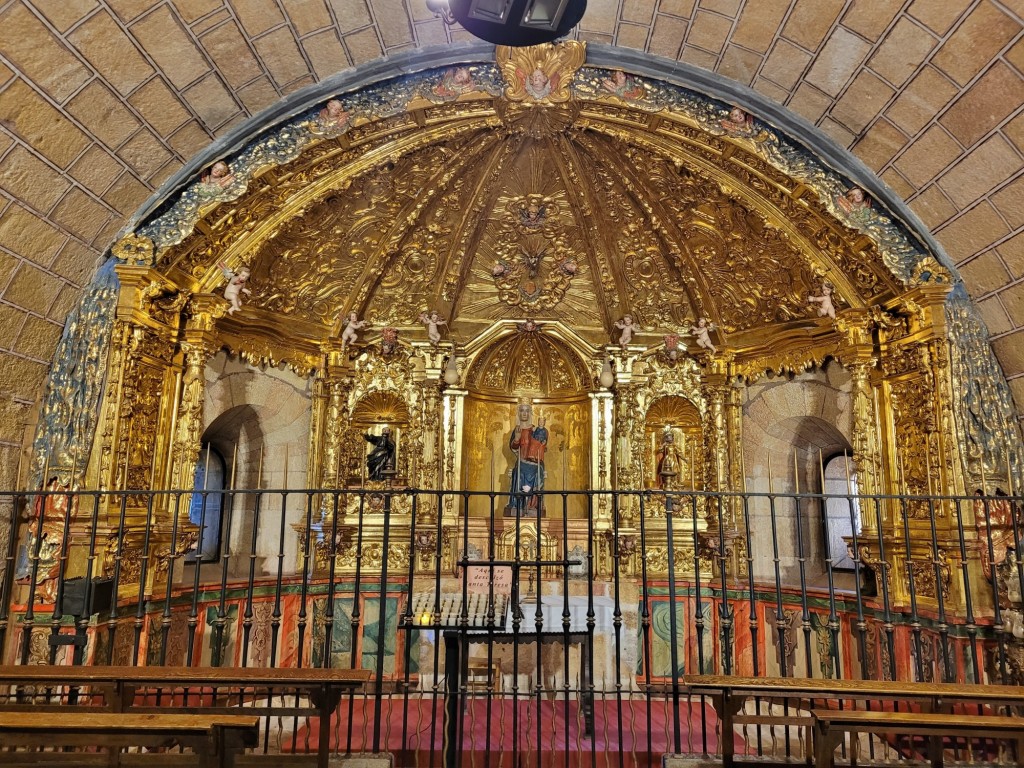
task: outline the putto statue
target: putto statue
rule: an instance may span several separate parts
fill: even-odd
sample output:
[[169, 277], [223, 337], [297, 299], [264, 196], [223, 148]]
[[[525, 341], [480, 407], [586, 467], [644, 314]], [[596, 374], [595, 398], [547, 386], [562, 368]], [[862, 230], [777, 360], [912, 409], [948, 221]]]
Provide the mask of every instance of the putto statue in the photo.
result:
[[832, 285], [828, 282], [824, 282], [822, 286], [820, 296], [809, 296], [808, 301], [819, 305], [818, 310], [818, 317], [828, 316], [832, 319], [836, 319], [836, 311], [832, 297], [833, 291]]
[[632, 316], [627, 314], [619, 321], [615, 323], [615, 327], [621, 330], [618, 342], [620, 346], [625, 347], [631, 343], [634, 333], [640, 329], [634, 322]]
[[349, 313], [347, 323], [343, 331], [341, 338], [343, 345], [348, 346], [355, 344], [358, 340], [358, 332], [369, 324], [366, 320], [359, 320], [357, 312], [353, 311]]
[[395, 469], [396, 446], [391, 436], [391, 429], [385, 426], [379, 436], [368, 433], [364, 434], [364, 439], [375, 447], [368, 454], [366, 459], [368, 480], [381, 481], [386, 479], [385, 471]]
[[427, 314], [426, 312], [419, 314], [419, 321], [426, 326], [429, 340], [436, 346], [441, 340], [440, 325], [447, 325], [447, 321], [439, 316], [436, 310]]
[[250, 269], [246, 266], [241, 266], [237, 272], [232, 270], [223, 262], [219, 262], [219, 266], [228, 282], [223, 294], [224, 298], [228, 300], [231, 305], [227, 312], [228, 316], [242, 308], [241, 299], [241, 294], [251, 295], [251, 290], [245, 286], [250, 276]]
[[549, 436], [542, 417], [537, 425], [532, 424], [532, 408], [529, 400], [520, 400], [517, 412], [517, 422], [509, 437], [509, 448], [516, 457], [511, 472], [510, 501], [505, 514], [515, 516], [517, 512], [520, 516], [537, 517], [543, 514], [542, 497], [538, 494], [545, 489], [545, 471], [544, 460]]
[[709, 323], [706, 318], [700, 318], [695, 326], [690, 327], [690, 333], [695, 336], [697, 345], [702, 348], [709, 350], [713, 355], [718, 351], [710, 339], [710, 332], [717, 328], [713, 323]]

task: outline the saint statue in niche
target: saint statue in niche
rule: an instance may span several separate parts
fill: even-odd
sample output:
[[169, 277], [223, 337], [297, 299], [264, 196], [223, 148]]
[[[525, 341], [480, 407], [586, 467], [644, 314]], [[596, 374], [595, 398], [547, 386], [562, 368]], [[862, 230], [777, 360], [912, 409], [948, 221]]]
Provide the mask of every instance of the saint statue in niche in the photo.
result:
[[544, 461], [549, 435], [542, 418], [538, 418], [538, 425], [533, 424], [531, 403], [525, 399], [520, 401], [517, 411], [517, 422], [509, 436], [509, 447], [515, 457], [511, 470], [510, 499], [506, 514], [510, 516], [537, 517], [543, 514], [543, 502], [539, 492], [544, 491], [545, 479], [545, 470]]
[[368, 433], [364, 434], [364, 439], [374, 446], [367, 456], [366, 460], [368, 480], [381, 481], [386, 479], [385, 471], [395, 469], [396, 445], [392, 438], [390, 428], [384, 427], [379, 436]]
[[679, 450], [675, 443], [674, 433], [667, 427], [662, 432], [661, 441], [656, 454], [657, 459], [655, 483], [658, 488], [664, 490], [669, 490], [674, 487], [674, 482], [681, 469], [681, 459]]

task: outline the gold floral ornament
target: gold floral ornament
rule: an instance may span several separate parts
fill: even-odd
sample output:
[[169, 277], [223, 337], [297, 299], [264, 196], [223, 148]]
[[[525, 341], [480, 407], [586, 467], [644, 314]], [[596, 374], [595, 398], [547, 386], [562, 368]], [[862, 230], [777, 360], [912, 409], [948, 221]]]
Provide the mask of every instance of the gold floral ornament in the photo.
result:
[[112, 248], [114, 257], [130, 266], [150, 266], [154, 264], [154, 244], [150, 238], [134, 233], [130, 233], [116, 242]]
[[522, 48], [517, 47], [499, 46], [496, 51], [496, 59], [506, 84], [505, 96], [509, 101], [542, 104], [562, 104], [572, 99], [570, 87], [575, 74], [586, 61], [586, 44], [579, 41], [565, 41], [557, 44], [550, 43]]
[[911, 277], [911, 285], [920, 285], [928, 283], [946, 284], [951, 282], [951, 276], [948, 270], [938, 262], [938, 260], [931, 256], [927, 256], [917, 263], [914, 268]]

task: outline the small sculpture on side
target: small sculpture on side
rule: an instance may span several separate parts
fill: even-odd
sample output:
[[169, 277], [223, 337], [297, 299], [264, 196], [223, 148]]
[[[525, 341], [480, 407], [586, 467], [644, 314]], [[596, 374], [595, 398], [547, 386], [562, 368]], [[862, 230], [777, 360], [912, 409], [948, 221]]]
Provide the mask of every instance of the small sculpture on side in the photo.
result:
[[808, 296], [809, 303], [815, 303], [819, 304], [817, 313], [819, 317], [829, 316], [832, 320], [836, 318], [836, 311], [832, 297], [833, 291], [832, 285], [827, 281], [822, 284], [821, 296]]
[[664, 490], [669, 490], [674, 487], [674, 480], [679, 475], [681, 467], [681, 459], [679, 450], [675, 443], [674, 435], [670, 427], [666, 426], [661, 435], [661, 441], [656, 454], [657, 461], [655, 482], [658, 488]]
[[679, 339], [679, 334], [665, 334], [663, 338], [665, 355], [670, 362], [675, 363], [678, 359], [680, 354]]
[[698, 346], [709, 351], [713, 354], [717, 354], [717, 350], [710, 338], [710, 332], [716, 330], [715, 323], [709, 323], [706, 318], [701, 317], [697, 322], [697, 326], [691, 326], [689, 330], [691, 334], [695, 336], [696, 342]]
[[614, 70], [610, 76], [602, 80], [601, 86], [605, 91], [626, 101], [636, 101], [642, 99], [646, 94], [644, 86], [633, 77], [620, 70]]
[[330, 99], [318, 114], [316, 122], [319, 130], [325, 134], [334, 135], [343, 133], [350, 126], [352, 116], [344, 107], [341, 101], [337, 99]]
[[347, 322], [341, 337], [344, 346], [353, 346], [358, 340], [358, 332], [362, 329], [368, 326], [368, 321], [359, 319], [358, 315], [355, 311], [351, 311], [348, 316]]
[[218, 262], [228, 283], [223, 294], [224, 298], [228, 300], [231, 305], [227, 312], [228, 316], [242, 308], [241, 299], [241, 294], [251, 295], [251, 290], [245, 286], [250, 276], [250, 271], [248, 267], [243, 265], [236, 271], [231, 270], [224, 262]]
[[719, 122], [728, 135], [740, 137], [749, 137], [753, 135], [755, 131], [753, 116], [749, 114], [742, 109], [734, 106], [730, 110], [727, 117], [721, 119]]
[[229, 165], [224, 161], [217, 161], [211, 166], [209, 171], [201, 176], [200, 182], [203, 186], [204, 191], [210, 194], [217, 194], [222, 190], [231, 185], [235, 180], [235, 176], [230, 169]]
[[374, 446], [367, 456], [366, 460], [368, 480], [381, 481], [387, 478], [386, 471], [395, 469], [396, 446], [391, 436], [390, 428], [384, 427], [379, 436], [367, 432], [363, 436], [366, 441]]
[[454, 101], [460, 96], [473, 90], [477, 87], [471, 71], [467, 66], [450, 68], [446, 70], [440, 81], [430, 88], [431, 95], [443, 102]]
[[871, 208], [871, 201], [869, 197], [863, 189], [857, 186], [851, 186], [844, 194], [835, 198], [836, 205], [851, 219], [856, 222], [863, 222], [870, 216]]
[[439, 314], [436, 310], [432, 310], [429, 314], [424, 312], [419, 315], [419, 321], [426, 326], [429, 340], [433, 345], [437, 346], [441, 340], [440, 325], [447, 325], [447, 321], [439, 316]]
[[381, 332], [381, 352], [383, 356], [388, 356], [394, 353], [398, 348], [398, 341], [399, 329], [392, 327], [384, 327]]
[[615, 323], [615, 327], [621, 331], [618, 341], [619, 345], [624, 348], [631, 343], [634, 333], [640, 329], [634, 322], [632, 316], [627, 314], [622, 319]]

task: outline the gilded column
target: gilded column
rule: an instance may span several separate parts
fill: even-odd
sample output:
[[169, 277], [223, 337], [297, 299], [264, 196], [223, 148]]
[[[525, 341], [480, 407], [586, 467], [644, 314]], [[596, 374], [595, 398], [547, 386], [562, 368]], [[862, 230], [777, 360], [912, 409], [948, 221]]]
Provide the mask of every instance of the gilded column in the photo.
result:
[[205, 368], [208, 361], [220, 348], [214, 329], [214, 320], [225, 312], [226, 304], [222, 298], [208, 295], [194, 295], [191, 301], [192, 312], [180, 346], [183, 356], [182, 384], [178, 401], [177, 416], [173, 439], [171, 480], [173, 489], [187, 490], [192, 487], [196, 464], [201, 448], [205, 386]]

